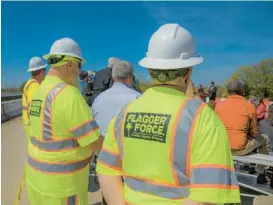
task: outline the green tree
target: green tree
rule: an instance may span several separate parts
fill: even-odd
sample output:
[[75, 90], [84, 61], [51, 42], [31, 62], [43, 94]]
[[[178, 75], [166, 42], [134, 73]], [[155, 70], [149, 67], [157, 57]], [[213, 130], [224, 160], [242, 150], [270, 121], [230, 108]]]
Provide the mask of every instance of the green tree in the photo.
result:
[[252, 66], [248, 66], [240, 67], [232, 76], [228, 81], [226, 84], [231, 80], [236, 79], [240, 80], [245, 86], [245, 96], [248, 97], [252, 95], [263, 98], [262, 97], [267, 93], [272, 97], [273, 97], [273, 60], [265, 60], [261, 62]]

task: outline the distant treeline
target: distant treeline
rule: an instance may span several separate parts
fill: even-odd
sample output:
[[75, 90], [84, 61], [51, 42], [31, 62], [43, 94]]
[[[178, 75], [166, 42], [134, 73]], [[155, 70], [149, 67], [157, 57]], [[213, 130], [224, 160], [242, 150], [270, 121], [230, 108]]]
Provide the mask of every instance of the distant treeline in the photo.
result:
[[19, 88], [2, 88], [1, 91], [2, 93], [11, 92], [21, 92], [21, 89]]
[[236, 79], [240, 80], [245, 86], [244, 89], [244, 96], [246, 97], [255, 96], [259, 98], [263, 98], [263, 97], [268, 95], [270, 99], [272, 99], [273, 101], [273, 59], [268, 59], [270, 60], [265, 60], [251, 66], [245, 66], [238, 68], [238, 70], [232, 75], [230, 79], [221, 86], [219, 86], [218, 92], [218, 96], [221, 97], [225, 97], [228, 95], [227, 90], [227, 85], [231, 80]]

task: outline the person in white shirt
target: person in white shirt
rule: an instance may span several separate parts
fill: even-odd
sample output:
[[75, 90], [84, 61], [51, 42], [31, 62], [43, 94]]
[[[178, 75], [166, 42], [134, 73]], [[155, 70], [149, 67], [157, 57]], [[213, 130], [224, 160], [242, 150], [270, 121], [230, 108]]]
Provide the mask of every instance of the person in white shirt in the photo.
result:
[[112, 76], [114, 80], [113, 86], [109, 89], [101, 93], [95, 100], [92, 106], [92, 112], [96, 122], [99, 126], [101, 131], [101, 135], [104, 136], [107, 130], [108, 126], [110, 122], [126, 105], [140, 96], [142, 94], [136, 91], [132, 87], [134, 70], [133, 66], [129, 62], [123, 61], [117, 61], [114, 65], [112, 71]]
[[[114, 83], [112, 87], [98, 95], [95, 99], [92, 105], [92, 110], [93, 116], [99, 127], [101, 132], [101, 136], [105, 136], [109, 124], [112, 119], [129, 103], [137, 98], [141, 96], [141, 94], [132, 88], [133, 80], [134, 69], [132, 65], [128, 62], [124, 61], [116, 61], [112, 69], [112, 76]], [[98, 156], [98, 153], [95, 153], [94, 159], [92, 167], [95, 168], [96, 160]], [[103, 205], [107, 205], [105, 200], [103, 197]]]

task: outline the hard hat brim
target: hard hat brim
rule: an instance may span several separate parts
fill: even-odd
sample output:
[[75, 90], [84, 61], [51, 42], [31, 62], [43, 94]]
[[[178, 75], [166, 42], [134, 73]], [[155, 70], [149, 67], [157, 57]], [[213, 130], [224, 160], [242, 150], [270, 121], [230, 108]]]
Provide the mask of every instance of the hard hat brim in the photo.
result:
[[53, 54], [55, 53], [49, 53], [51, 54], [47, 54], [42, 57], [46, 60], [48, 60], [51, 56], [58, 55], [63, 55], [73, 57], [78, 58], [82, 60], [82, 64], [86, 63], [86, 60], [80, 56], [66, 53], [59, 53]]
[[184, 60], [178, 59], [155, 59], [144, 57], [140, 62], [139, 60], [139, 65], [145, 68], [151, 69], [164, 70], [171, 70], [175, 69], [186, 68], [194, 66], [202, 63], [203, 62], [203, 58], [201, 57], [193, 57], [189, 59]]
[[43, 65], [39, 67], [34, 68], [30, 68], [26, 71], [28, 72], [32, 72], [37, 71], [43, 69], [47, 67], [46, 63], [45, 65]]

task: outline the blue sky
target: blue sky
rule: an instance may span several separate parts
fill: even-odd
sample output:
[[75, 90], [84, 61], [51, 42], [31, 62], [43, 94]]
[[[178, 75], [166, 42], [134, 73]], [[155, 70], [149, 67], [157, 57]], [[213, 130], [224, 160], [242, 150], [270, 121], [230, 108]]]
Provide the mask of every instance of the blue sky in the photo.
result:
[[2, 2], [2, 71], [2, 87], [8, 87], [20, 85], [22, 81], [28, 79], [29, 75], [26, 71], [28, 67], [28, 62], [31, 57], [48, 53], [53, 42], [57, 39], [64, 37], [70, 37], [77, 41], [81, 47], [84, 55], [88, 62], [83, 68], [91, 70], [98, 70], [105, 67], [108, 57], [115, 56], [133, 62], [138, 75], [147, 75], [146, 70], [138, 66], [138, 62], [146, 53], [150, 36], [164, 23], [178, 23], [190, 31], [194, 37], [198, 53], [204, 57], [204, 63], [194, 68], [193, 79], [195, 83], [209, 84], [212, 79], [217, 83], [222, 83], [240, 66], [254, 64], [264, 59], [273, 58], [273, 2]]

